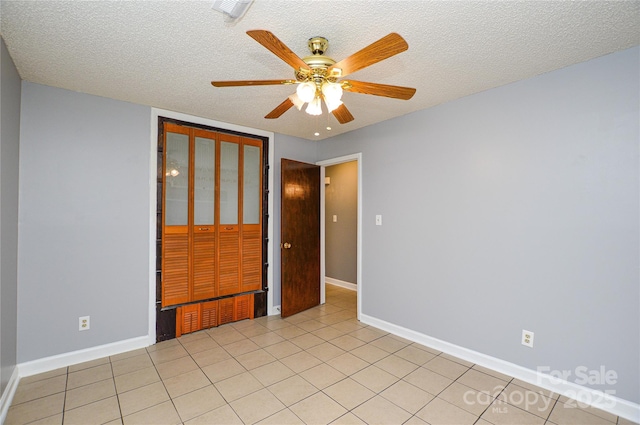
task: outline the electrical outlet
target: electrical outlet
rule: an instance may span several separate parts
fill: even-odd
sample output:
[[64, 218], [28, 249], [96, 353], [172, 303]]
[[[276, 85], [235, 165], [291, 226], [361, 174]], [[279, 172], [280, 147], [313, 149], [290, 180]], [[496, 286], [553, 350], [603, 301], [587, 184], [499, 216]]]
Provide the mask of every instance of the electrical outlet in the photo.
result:
[[534, 333], [530, 331], [524, 330], [522, 332], [522, 345], [524, 345], [533, 348], [534, 338]]
[[90, 328], [90, 316], [82, 316], [84, 317], [79, 317], [79, 331], [83, 331], [91, 329]]

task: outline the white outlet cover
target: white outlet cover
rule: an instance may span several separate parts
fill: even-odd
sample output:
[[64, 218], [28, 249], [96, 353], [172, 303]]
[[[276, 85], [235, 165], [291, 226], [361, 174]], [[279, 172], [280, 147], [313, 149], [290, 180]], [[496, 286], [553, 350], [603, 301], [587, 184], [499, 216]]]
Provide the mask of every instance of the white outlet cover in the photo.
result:
[[534, 333], [530, 331], [524, 330], [522, 332], [522, 339], [521, 341], [522, 345], [529, 346], [527, 347], [533, 348], [534, 338]]
[[85, 331], [90, 329], [90, 316], [81, 316], [83, 317], [79, 317], [79, 331]]

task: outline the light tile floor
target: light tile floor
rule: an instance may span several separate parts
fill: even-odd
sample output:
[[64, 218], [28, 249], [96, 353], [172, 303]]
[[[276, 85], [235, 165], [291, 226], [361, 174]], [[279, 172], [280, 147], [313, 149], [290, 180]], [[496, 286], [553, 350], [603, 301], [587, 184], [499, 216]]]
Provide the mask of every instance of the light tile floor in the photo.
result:
[[589, 407], [577, 407], [575, 402], [509, 377], [365, 325], [356, 320], [356, 293], [327, 284], [327, 303], [285, 319], [275, 316], [243, 321], [187, 335], [149, 347], [21, 379], [5, 424], [207, 424], [454, 424], [458, 425], [547, 424], [631, 424], [623, 419]]

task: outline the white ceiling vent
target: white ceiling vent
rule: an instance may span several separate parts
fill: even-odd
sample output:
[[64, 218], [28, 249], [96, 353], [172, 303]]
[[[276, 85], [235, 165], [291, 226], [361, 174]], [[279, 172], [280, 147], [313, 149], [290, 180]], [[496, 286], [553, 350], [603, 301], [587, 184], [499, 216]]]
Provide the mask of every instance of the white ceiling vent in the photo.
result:
[[242, 18], [253, 1], [254, 0], [215, 0], [212, 5], [212, 9], [222, 12], [225, 16], [225, 21], [230, 22], [235, 22]]

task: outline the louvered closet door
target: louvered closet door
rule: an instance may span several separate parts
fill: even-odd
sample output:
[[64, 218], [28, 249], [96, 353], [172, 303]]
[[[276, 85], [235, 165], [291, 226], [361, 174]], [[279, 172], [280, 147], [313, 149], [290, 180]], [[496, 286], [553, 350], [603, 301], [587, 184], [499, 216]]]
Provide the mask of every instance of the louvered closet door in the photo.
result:
[[[262, 286], [262, 241], [263, 153], [261, 140], [193, 128], [172, 123], [164, 123], [162, 261], [162, 307], [172, 306], [259, 290]], [[203, 309], [203, 327], [214, 326], [215, 318], [229, 319], [228, 306], [221, 302], [205, 315]], [[250, 304], [243, 304], [243, 308], [250, 308]], [[191, 325], [183, 324], [187, 328], [192, 329]]]
[[240, 291], [244, 292], [262, 289], [262, 227], [261, 223], [262, 211], [261, 205], [262, 185], [262, 145], [259, 140], [243, 138], [242, 157], [242, 201], [241, 205], [242, 213], [242, 275]]
[[249, 226], [243, 225], [242, 252], [242, 276], [241, 291], [246, 292], [260, 289], [262, 284], [261, 268], [262, 259], [262, 255], [261, 251], [262, 241], [260, 229], [254, 228], [258, 226], [252, 226], [248, 229]]
[[249, 294], [245, 295], [234, 297], [234, 303], [235, 301], [234, 310], [234, 320], [236, 321], [253, 318], [253, 294]]
[[227, 298], [219, 300], [219, 306], [218, 313], [219, 315], [218, 320], [218, 324], [221, 325], [226, 323], [233, 322], [235, 319], [234, 310], [235, 312], [235, 303], [234, 298]]
[[222, 135], [220, 144], [219, 217], [219, 295], [228, 295], [238, 293], [240, 286], [240, 231], [238, 223], [240, 183], [240, 150], [240, 137], [229, 135]]
[[213, 327], [218, 326], [218, 308], [219, 304], [218, 301], [209, 301], [211, 302], [201, 303], [201, 309], [202, 311], [201, 316], [202, 328], [204, 329]]
[[188, 302], [190, 298], [189, 285], [189, 262], [190, 254], [188, 225], [190, 212], [189, 201], [189, 189], [190, 147], [188, 130], [182, 128], [178, 126], [167, 126], [165, 133], [163, 192], [164, 199], [162, 241], [162, 305], [166, 306]]
[[201, 329], [200, 306], [196, 304], [192, 305], [185, 306], [181, 308], [182, 314], [181, 333], [185, 334], [197, 331]]
[[193, 190], [193, 254], [192, 258], [193, 278], [193, 288], [192, 301], [202, 300], [214, 297], [218, 295], [216, 280], [216, 244], [215, 211], [216, 201], [215, 197], [216, 177], [216, 133], [199, 130], [194, 130], [194, 167]]

